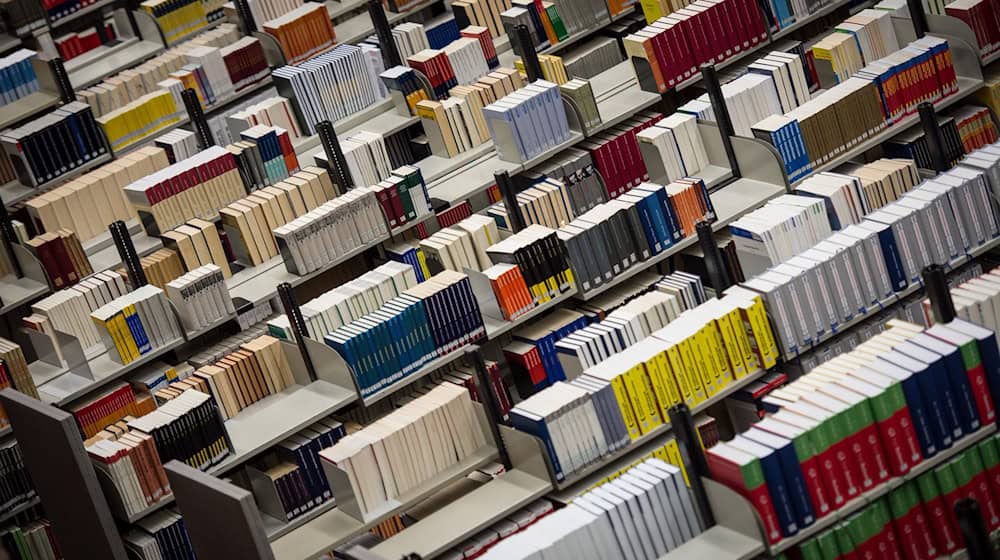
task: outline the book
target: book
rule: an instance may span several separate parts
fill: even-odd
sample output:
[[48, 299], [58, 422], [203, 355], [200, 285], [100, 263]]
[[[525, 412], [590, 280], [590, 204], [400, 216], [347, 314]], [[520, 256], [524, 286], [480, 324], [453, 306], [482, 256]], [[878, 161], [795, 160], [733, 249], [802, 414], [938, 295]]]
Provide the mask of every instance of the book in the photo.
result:
[[117, 297], [90, 313], [90, 318], [96, 326], [104, 346], [116, 360], [123, 364], [127, 364], [140, 358], [140, 356], [183, 337], [180, 327], [173, 318], [164, 293], [161, 289], [151, 285], [146, 285]]
[[172, 551], [182, 554], [193, 554], [193, 547], [191, 543], [182, 517], [177, 511], [167, 509], [154, 512], [141, 520], [123, 535], [123, 541], [127, 549], [142, 560], [153, 560], [164, 557]]
[[40, 86], [32, 62], [37, 53], [28, 49], [18, 49], [10, 54], [0, 58], [0, 74], [8, 78], [0, 89], [0, 98], [5, 104], [12, 103], [39, 90]]
[[335, 31], [325, 6], [302, 4], [291, 10], [272, 19], [261, 22], [262, 29], [275, 37], [281, 48], [285, 59], [288, 63], [295, 64], [308, 60], [316, 55], [332, 48], [336, 40]]
[[182, 326], [186, 332], [196, 332], [217, 322], [221, 319], [234, 315], [235, 311], [232, 299], [225, 284], [225, 276], [217, 265], [207, 264], [190, 271], [165, 284], [165, 293], [177, 312]]
[[[189, 389], [182, 392], [150, 413], [140, 417], [128, 419], [126, 423], [129, 430], [147, 435], [153, 439], [162, 462], [168, 462], [176, 459], [194, 468], [205, 470], [222, 461], [232, 452], [228, 442], [228, 436], [215, 400], [209, 395], [198, 390]], [[187, 445], [173, 445], [174, 441], [185, 441]]]
[[[92, 111], [87, 104], [75, 101], [58, 108], [19, 127], [7, 130], [0, 136], [0, 142], [16, 172], [19, 182], [25, 186], [36, 187], [50, 182], [74, 169], [106, 155], [108, 149], [100, 133]], [[60, 150], [51, 149], [57, 138], [67, 140], [60, 143]]]
[[[492, 133], [498, 155], [503, 161], [522, 162], [531, 159], [545, 150], [564, 142], [570, 137], [571, 133], [557, 85], [543, 80], [539, 80], [510, 95], [488, 105], [483, 108], [483, 114]], [[532, 120], [547, 123], [548, 127], [539, 133], [532, 124]]]

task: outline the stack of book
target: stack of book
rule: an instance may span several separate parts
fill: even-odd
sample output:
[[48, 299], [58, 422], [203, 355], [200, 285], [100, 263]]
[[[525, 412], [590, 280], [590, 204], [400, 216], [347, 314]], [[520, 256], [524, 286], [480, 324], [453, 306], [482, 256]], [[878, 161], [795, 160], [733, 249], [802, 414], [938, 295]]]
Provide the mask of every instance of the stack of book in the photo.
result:
[[515, 511], [504, 518], [497, 521], [470, 539], [445, 552], [441, 557], [450, 560], [458, 560], [469, 554], [477, 558], [501, 541], [512, 537], [531, 526], [555, 510], [553, 504], [543, 497]]
[[228, 242], [236, 261], [245, 266], [256, 266], [279, 254], [278, 247], [272, 232], [296, 219], [295, 215], [304, 215], [334, 197], [333, 187], [327, 171], [311, 167], [276, 185], [259, 190], [219, 210], [223, 229], [226, 233]]
[[642, 111], [634, 117], [591, 137], [586, 141], [579, 144], [580, 148], [587, 150], [591, 155], [596, 169], [604, 180], [609, 198], [615, 198], [650, 178], [639, 150], [638, 135], [659, 122], [663, 116], [658, 113], [650, 111]]
[[477, 38], [462, 37], [446, 46], [443, 50], [455, 74], [455, 79], [460, 86], [473, 83], [490, 72], [481, 44]]
[[[905, 116], [914, 112], [919, 103], [925, 101], [936, 102], [957, 91], [957, 78], [950, 60], [950, 51], [946, 39], [926, 37], [910, 43], [908, 47], [866, 66], [861, 71], [782, 116], [773, 116], [752, 126], [754, 135], [774, 144], [785, 160], [786, 168], [811, 169], [823, 164], [860, 142], [876, 134]], [[897, 83], [912, 80], [922, 86], [893, 91]]]
[[264, 335], [240, 345], [240, 349], [223, 358], [213, 365], [202, 366], [194, 372], [193, 377], [206, 382], [223, 418], [233, 418], [243, 409], [268, 396], [279, 393], [286, 388], [295, 385], [294, 376], [280, 341], [272, 337]]
[[[422, 24], [409, 22], [405, 22], [394, 26], [392, 29], [392, 34], [394, 42], [401, 57], [405, 60], [410, 56], [430, 47], [426, 30]], [[378, 47], [377, 37], [369, 37], [366, 42], [373, 44], [373, 46]]]
[[[263, 125], [258, 125], [240, 132], [240, 137], [243, 141], [257, 146], [260, 160], [255, 168], [253, 186], [259, 188], [274, 184], [299, 171], [299, 164], [289, 136], [286, 130], [279, 127]], [[246, 144], [237, 143], [238, 146]]]
[[54, 39], [56, 49], [62, 59], [67, 61], [104, 45], [117, 42], [117, 34], [115, 25], [107, 23], [101, 27], [106, 41], [102, 44], [102, 36], [98, 34], [97, 27], [78, 32], [71, 32]]
[[764, 206], [734, 221], [730, 226], [730, 232], [734, 236], [741, 268], [749, 274], [758, 275], [773, 266], [785, 261], [817, 244], [832, 234], [824, 200], [810, 196], [782, 195], [770, 201]]
[[993, 120], [989, 109], [976, 106], [964, 106], [949, 112], [955, 120], [959, 136], [962, 142], [963, 150], [966, 154], [985, 146], [996, 142], [999, 137], [997, 127]]
[[501, 20], [500, 14], [511, 6], [510, 0], [485, 1], [481, 0], [460, 0], [452, 9], [457, 27], [464, 30], [471, 26], [479, 27], [487, 29], [492, 39], [501, 37], [505, 32], [505, 25]]
[[181, 338], [182, 332], [174, 319], [167, 300], [162, 290], [154, 286], [146, 285], [116, 298], [92, 312], [90, 316], [100, 334], [105, 348], [119, 363], [127, 364], [138, 359], [143, 355]]
[[[643, 461], [612, 480], [599, 485], [573, 500], [569, 505], [543, 518], [530, 527], [500, 542], [482, 556], [483, 560], [526, 560], [533, 557], [570, 554], [577, 550], [588, 550], [582, 557], [609, 558], [655, 558], [662, 557], [704, 531], [706, 526], [697, 513], [691, 493], [679, 468], [654, 458]], [[590, 441], [579, 443], [585, 451]], [[601, 534], [603, 538], [591, 539], [591, 534]]]
[[347, 434], [346, 427], [340, 422], [332, 418], [324, 418], [277, 444], [272, 452], [248, 466], [247, 472], [256, 501], [261, 511], [281, 521], [289, 521], [333, 498], [328, 478], [321, 465], [320, 451], [333, 446]]
[[581, 125], [588, 131], [600, 125], [602, 121], [590, 80], [585, 79], [575, 78], [570, 80], [564, 80], [560, 86], [560, 90], [563, 95], [573, 101], [579, 110], [582, 121]]
[[[972, 106], [964, 106], [937, 117], [943, 143], [942, 152], [946, 163], [950, 166], [955, 165], [964, 155], [996, 141], [997, 133], [988, 108]], [[894, 156], [914, 159], [919, 167], [926, 169], [933, 169], [933, 162], [924, 131], [920, 128], [895, 136], [883, 145], [886, 153]]]
[[160, 90], [140, 97], [121, 108], [108, 112], [97, 118], [97, 122], [108, 139], [112, 149], [116, 151], [135, 144], [155, 134], [160, 130], [172, 126], [180, 121], [182, 114], [182, 108], [176, 105], [173, 95], [169, 92]]
[[305, 3], [288, 12], [262, 24], [263, 30], [273, 36], [279, 42], [285, 61], [290, 64], [296, 64], [311, 59], [316, 55], [330, 49], [335, 44], [336, 36], [325, 5], [310, 3]]
[[0, 337], [0, 374], [0, 384], [4, 387], [12, 387], [20, 392], [27, 395], [38, 399], [38, 393], [33, 379], [29, 371], [27, 362], [20, 345], [7, 339]]
[[212, 396], [197, 390], [187, 390], [147, 415], [127, 420], [128, 430], [152, 436], [163, 463], [178, 460], [194, 468], [204, 470], [224, 460], [232, 451], [229, 446], [228, 437], [218, 406]]
[[[378, 511], [397, 497], [420, 488], [424, 483], [440, 473], [481, 451], [488, 444], [485, 431], [467, 390], [451, 383], [443, 383], [428, 390], [385, 417], [359, 431], [342, 438], [337, 444], [319, 452], [325, 468], [338, 468], [346, 473], [359, 510], [363, 514]], [[407, 449], [424, 448], [424, 454], [409, 454]]]
[[[372, 48], [347, 45], [338, 45], [329, 52], [309, 59], [309, 63], [292, 66], [284, 66], [273, 71], [272, 75], [280, 95], [291, 100], [299, 123], [305, 134], [315, 134], [315, 125], [322, 121], [337, 122], [369, 107], [386, 96], [385, 89], [378, 77], [383, 71], [380, 55], [375, 49], [376, 58], [371, 56]], [[321, 88], [316, 84], [321, 79], [333, 86]]]
[[625, 59], [617, 41], [609, 36], [594, 38], [576, 45], [562, 53], [562, 59], [567, 75], [583, 79], [590, 79], [624, 61]]
[[252, 104], [240, 110], [226, 116], [226, 125], [231, 135], [237, 136], [244, 130], [259, 125], [272, 126], [284, 129], [293, 141], [301, 137], [306, 133], [301, 129], [295, 114], [291, 100], [278, 96], [272, 96], [260, 102]]
[[[31, 481], [29, 473], [24, 463], [22, 454], [16, 440], [12, 438], [0, 446], [0, 457], [6, 467], [0, 478], [4, 482], [0, 487], [0, 509], [8, 512], [19, 507], [35, 498], [36, 493]], [[0, 541], [4, 540], [0, 536]]]
[[387, 256], [390, 260], [410, 266], [416, 276], [417, 282], [422, 282], [432, 275], [429, 268], [426, 263], [426, 257], [419, 245], [417, 240], [404, 240], [391, 245], [384, 245]]
[[[572, 147], [549, 158], [543, 163], [529, 171], [522, 172], [521, 176], [535, 185], [542, 183], [548, 183], [565, 191], [565, 201], [567, 212], [575, 216], [579, 215], [606, 201], [607, 192], [602, 183], [602, 179], [594, 166], [592, 155], [587, 151]], [[553, 179], [555, 184], [546, 180]]]
[[[658, 121], [652, 126], [640, 131], [635, 135], [643, 164], [647, 170], [650, 180], [654, 182], [665, 183], [685, 177], [696, 176], [709, 164], [707, 152], [697, 122], [697, 118], [689, 114], [677, 112]], [[617, 189], [612, 192], [609, 188], [609, 194], [613, 196], [620, 194]]]
[[[772, 115], [779, 115], [792, 110], [809, 99], [810, 95], [801, 70], [801, 61], [798, 56], [772, 53], [772, 57], [784, 64], [784, 68], [770, 67], [771, 73], [750, 71], [723, 85], [722, 90], [727, 106], [731, 112], [734, 128], [737, 134], [743, 136], [751, 136], [751, 126]], [[706, 120], [715, 121], [715, 115], [707, 94], [679, 108], [679, 111], [694, 114]], [[796, 74], [782, 74], [782, 69], [787, 73], [790, 67], [800, 71]], [[800, 81], [792, 87], [792, 80], [797, 77]]]
[[865, 215], [897, 200], [921, 181], [915, 161], [906, 159], [889, 159], [883, 158], [871, 163], [849, 165], [837, 172], [822, 172], [808, 177], [796, 187], [796, 194], [819, 197], [825, 201], [830, 225], [833, 230], [841, 230], [850, 225], [859, 223]]
[[[554, 229], [564, 226], [577, 216], [567, 204], [568, 189], [565, 184], [555, 179], [545, 178], [516, 195], [517, 211], [521, 216], [525, 224], [536, 224]], [[487, 212], [500, 227], [507, 230], [511, 229], [506, 205], [502, 201], [488, 208]]]
[[966, 23], [974, 32], [981, 59], [985, 58], [1000, 49], [1000, 35], [997, 31], [997, 27], [1000, 22], [1000, 12], [993, 3], [980, 0], [955, 0], [947, 4], [944, 9], [945, 14], [959, 19]]
[[139, 6], [147, 13], [154, 17], [168, 45], [172, 45], [179, 40], [194, 33], [208, 26], [208, 22], [203, 4], [199, 2], [176, 3], [165, 0], [144, 0]]
[[[362, 131], [340, 140], [342, 151], [352, 178], [356, 184], [367, 185], [373, 185], [389, 177], [393, 168], [392, 162], [389, 156], [386, 139], [381, 133]], [[327, 168], [332, 168], [333, 163], [328, 161], [325, 154], [318, 154], [314, 158], [317, 164]]]
[[426, 49], [407, 58], [406, 62], [408, 66], [422, 73], [428, 80], [437, 99], [446, 99], [451, 88], [459, 85], [455, 72], [447, 53], [443, 50], [437, 49]]
[[165, 246], [180, 255], [186, 270], [190, 271], [205, 265], [211, 264], [219, 267], [227, 279], [231, 274], [228, 259], [218, 231], [214, 223], [198, 219], [192, 219], [186, 224], [169, 231], [163, 233], [161, 238]]
[[159, 361], [153, 361], [139, 368], [130, 378], [130, 382], [137, 391], [153, 394], [174, 382], [189, 378], [195, 369], [187, 363], [177, 366], [170, 365]]
[[[1000, 327], [1000, 317], [995, 311], [995, 303], [1000, 295], [997, 282], [1000, 274], [1000, 270], [995, 269], [964, 282], [953, 286], [950, 290], [957, 316], [962, 319], [995, 331]], [[934, 320], [929, 299], [923, 299], [922, 304], [926, 324], [933, 324]]]
[[[767, 31], [761, 12], [753, 3], [742, 0], [727, 0], [717, 3], [698, 0], [688, 8], [683, 8], [643, 28], [640, 32], [627, 36], [623, 41], [626, 53], [631, 58], [640, 78], [662, 93], [695, 75], [701, 64], [720, 62], [767, 39]], [[713, 21], [721, 22], [721, 28], [733, 31], [719, 36], [710, 31]]]
[[[139, 262], [149, 284], [164, 289], [166, 284], [184, 274], [185, 270], [179, 253], [169, 248], [163, 248], [141, 258]], [[124, 266], [115, 271], [127, 280], [127, 272]]]
[[121, 275], [110, 272], [101, 272], [88, 277], [77, 284], [66, 289], [58, 291], [32, 305], [32, 314], [24, 319], [31, 322], [31, 328], [45, 332], [50, 330], [43, 325], [47, 322], [50, 328], [76, 337], [83, 349], [88, 349], [101, 343], [100, 334], [89, 316], [94, 310], [127, 293], [124, 279]]
[[[0, 140], [22, 184], [28, 186], [37, 186], [48, 183], [65, 174], [107, 154], [107, 147], [89, 105], [79, 102], [71, 102], [22, 126], [4, 131], [0, 135]], [[54, 149], [50, 140], [55, 137], [68, 139], [59, 144], [59, 149]]]
[[494, 295], [505, 320], [512, 321], [523, 315], [538, 306], [527, 285], [526, 280], [519, 266], [505, 263], [490, 266], [482, 272], [489, 279]]
[[[537, 56], [542, 73], [542, 79], [553, 82], [559, 85], [565, 84], [569, 79], [564, 63], [562, 58], [554, 55], [539, 54]], [[525, 78], [527, 74], [522, 59], [516, 58], [514, 62], [516, 68]]]
[[396, 103], [401, 109], [404, 105], [411, 115], [416, 115], [416, 105], [421, 101], [430, 99], [431, 92], [426, 89], [414, 70], [405, 66], [396, 66], [381, 73], [379, 77]]
[[500, 242], [500, 235], [495, 221], [486, 216], [473, 215], [453, 225], [442, 229], [425, 239], [419, 241], [419, 245], [428, 268], [434, 274], [442, 270], [462, 272], [467, 269], [483, 271], [493, 265], [486, 251], [494, 244]]
[[87, 440], [85, 444], [86, 450], [95, 468], [103, 473], [112, 484], [125, 514], [131, 516], [138, 514], [170, 494], [171, 492], [154, 439], [145, 433], [132, 431], [124, 422], [120, 425], [109, 425], [108, 429]]
[[494, 42], [487, 27], [477, 26], [468, 26], [461, 29], [461, 36], [475, 39], [480, 43], [483, 53], [485, 59], [489, 68], [493, 69], [500, 65]]
[[569, 377], [557, 356], [554, 345], [560, 341], [586, 327], [588, 323], [588, 317], [579, 312], [565, 309], [557, 309], [539, 320], [526, 326], [521, 327], [513, 333], [513, 341], [504, 346], [503, 351], [511, 370], [516, 389], [521, 397], [527, 397], [557, 381], [564, 381]]
[[[792, 356], [809, 349], [816, 341], [856, 316], [881, 308], [881, 302], [912, 284], [920, 283], [920, 271], [930, 263], [951, 263], [998, 237], [1000, 231], [996, 215], [990, 205], [989, 194], [995, 188], [987, 180], [997, 171], [997, 162], [976, 157], [970, 162], [920, 184], [894, 202], [868, 214], [862, 222], [848, 227], [794, 257], [745, 282], [743, 286], [762, 295], [775, 325], [783, 355]], [[803, 306], [793, 310], [793, 299]], [[855, 255], [845, 260], [840, 254]], [[842, 283], [844, 278], [851, 280], [845, 287]]]
[[463, 274], [452, 271], [443, 271], [416, 286], [405, 290], [401, 295], [389, 301], [378, 310], [332, 331], [324, 337], [324, 341], [338, 352], [350, 368], [362, 397], [367, 397], [418, 370], [425, 364], [474, 342], [485, 335], [485, 327], [468, 278]]
[[183, 328], [188, 332], [194, 332], [235, 314], [235, 309], [227, 288], [222, 270], [217, 265], [209, 264], [195, 269], [166, 284], [165, 289], [168, 298], [177, 312]]
[[686, 178], [677, 180], [665, 186], [652, 183], [643, 183], [613, 201], [600, 205], [581, 215], [559, 230], [559, 237], [565, 242], [573, 267], [573, 275], [579, 290], [588, 291], [604, 284], [634, 265], [664, 251], [680, 240], [695, 234], [695, 226], [698, 221], [715, 222], [716, 214], [704, 182], [699, 179]]
[[154, 141], [155, 147], [161, 149], [165, 152], [168, 165], [192, 156], [199, 151], [197, 144], [197, 138], [194, 132], [181, 129], [175, 129], [157, 137]]
[[54, 232], [44, 233], [25, 242], [25, 246], [35, 255], [42, 265], [53, 288], [58, 289], [73, 285], [86, 276], [94, 272], [91, 265], [85, 254], [79, 239], [73, 231], [62, 229]]
[[895, 33], [889, 12], [876, 9], [864, 9], [833, 28], [835, 32], [821, 39], [813, 45], [811, 50], [816, 61], [822, 61], [830, 65], [837, 82], [844, 81], [866, 65], [895, 53], [901, 48]]
[[[398, 262], [389, 262], [311, 300], [300, 307], [309, 338], [322, 343], [326, 334], [340, 327], [350, 324], [375, 311], [410, 288], [417, 285], [418, 281], [413, 269]], [[294, 340], [295, 336], [287, 316], [280, 315], [268, 321], [267, 326], [270, 335], [288, 340]]]
[[537, 225], [530, 225], [521, 231], [493, 244], [486, 249], [486, 255], [490, 262], [496, 265], [515, 265], [520, 268], [531, 297], [532, 304], [536, 306], [544, 303], [571, 289], [574, 283], [574, 277], [564, 243], [559, 239], [558, 232], [552, 229]]
[[0, 546], [12, 559], [21, 560], [33, 560], [37, 558], [56, 559], [60, 558], [59, 546], [52, 528], [51, 522], [47, 519], [38, 517], [42, 514], [38, 509], [27, 513], [27, 519], [35, 519], [31, 521], [14, 518], [14, 522], [0, 531]]
[[262, 24], [285, 14], [293, 10], [301, 4], [293, 0], [252, 0], [248, 5], [255, 22]]
[[646, 23], [650, 24], [661, 18], [671, 15], [675, 11], [685, 7], [691, 3], [686, 0], [648, 0], [639, 3]]
[[419, 168], [412, 166], [403, 166], [393, 170], [390, 176], [371, 187], [376, 193], [380, 205], [391, 230], [395, 230], [404, 226], [409, 223], [420, 222], [424, 218], [429, 215], [431, 210], [426, 185]]
[[149, 394], [142, 393], [136, 395], [129, 383], [120, 383], [109, 388], [101, 390], [98, 394], [88, 397], [79, 404], [73, 406], [70, 410], [85, 438], [92, 438], [104, 430], [128, 416], [139, 416], [147, 414], [156, 408], [156, 403]]
[[123, 535], [123, 541], [127, 549], [133, 553], [140, 560], [157, 560], [170, 557], [171, 553], [176, 554], [178, 558], [190, 557], [194, 555], [194, 550], [185, 527], [183, 519], [180, 514], [172, 510], [160, 510], [140, 519], [135, 526]]
[[42, 2], [38, 2], [30, 0], [11, 0], [4, 3], [4, 8], [10, 17], [10, 23], [6, 24], [10, 29], [18, 31], [36, 29], [46, 25], [45, 21], [47, 12], [49, 6], [55, 5], [55, 3], [45, 6]]
[[[560, 92], [556, 84], [542, 80], [538, 80], [516, 92], [484, 107], [483, 114], [491, 131], [498, 157], [503, 161], [522, 162], [529, 160], [550, 149], [567, 141], [573, 133], [570, 129]], [[540, 130], [536, 131], [534, 123], [546, 123]]]
[[[769, 543], [791, 535], [893, 477], [902, 477], [922, 462], [995, 421], [995, 397], [1000, 384], [991, 365], [986, 372], [978, 364], [996, 362], [998, 353], [995, 333], [959, 319], [927, 329], [911, 323], [892, 321], [888, 330], [811, 371], [765, 398], [779, 410], [731, 442], [706, 451], [712, 476], [749, 497], [763, 519]], [[856, 419], [827, 441], [814, 444], [810, 453], [798, 444], [839, 421], [840, 417]], [[934, 478], [941, 475], [967, 483], [966, 475], [954, 472], [951, 463], [927, 473]], [[956, 458], [980, 464], [975, 446]], [[787, 452], [794, 460], [777, 460]], [[966, 473], [970, 479], [982, 468]], [[988, 522], [1000, 525], [1000, 518]]]
[[287, 270], [292, 274], [303, 275], [323, 268], [366, 245], [387, 236], [389, 232], [387, 223], [377, 199], [375, 189], [368, 187], [358, 187], [319, 206], [315, 209], [273, 230], [274, 240]]
[[249, 37], [242, 37], [237, 41], [220, 49], [220, 53], [224, 61], [227, 72], [233, 87], [234, 93], [250, 87], [267, 78], [271, 72], [261, 44], [257, 38]]
[[5, 77], [0, 88], [0, 100], [5, 104], [12, 103], [17, 100], [39, 90], [40, 86], [31, 61], [37, 53], [27, 49], [20, 49], [0, 59], [0, 75]]
[[[212, 217], [219, 208], [244, 196], [246, 191], [233, 155], [224, 147], [212, 146], [192, 157], [178, 162], [152, 174], [139, 179], [124, 187], [126, 198], [137, 211], [143, 226], [148, 235], [156, 235], [174, 228], [195, 217]], [[188, 178], [182, 182], [181, 177]]]

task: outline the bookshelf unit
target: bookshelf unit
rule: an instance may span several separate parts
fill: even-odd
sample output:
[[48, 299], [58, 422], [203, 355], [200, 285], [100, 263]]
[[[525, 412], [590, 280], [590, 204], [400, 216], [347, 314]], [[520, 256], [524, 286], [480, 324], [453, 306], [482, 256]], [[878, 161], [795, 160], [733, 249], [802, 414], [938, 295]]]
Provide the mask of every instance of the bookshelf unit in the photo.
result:
[[[155, 20], [146, 12], [138, 10], [131, 13], [138, 29], [138, 35], [133, 34], [129, 19], [124, 9], [114, 11], [114, 22], [117, 28], [123, 31], [118, 44], [111, 46], [102, 46], [75, 57], [65, 63], [66, 70], [69, 75], [71, 84], [76, 91], [96, 84], [108, 77], [128, 68], [135, 66], [164, 51], [165, 47]], [[83, 9], [90, 9], [97, 3]]]

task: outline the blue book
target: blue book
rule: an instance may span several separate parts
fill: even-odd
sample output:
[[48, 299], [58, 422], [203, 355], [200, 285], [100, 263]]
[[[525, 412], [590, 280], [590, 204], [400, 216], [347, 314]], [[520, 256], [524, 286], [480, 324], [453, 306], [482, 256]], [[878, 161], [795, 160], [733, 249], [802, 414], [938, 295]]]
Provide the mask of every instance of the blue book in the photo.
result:
[[997, 340], [994, 332], [986, 328], [955, 317], [947, 326], [950, 329], [971, 337], [977, 341], [981, 362], [987, 381], [994, 406], [1000, 401], [1000, 351], [997, 346]]
[[756, 428], [752, 428], [741, 435], [748, 439], [774, 450], [778, 457], [785, 483], [789, 489], [799, 529], [805, 528], [815, 522], [815, 513], [796, 452], [793, 441]]
[[910, 410], [915, 432], [924, 458], [929, 458], [937, 454], [940, 449], [938, 445], [931, 419], [932, 412], [926, 403], [916, 376], [908, 371], [880, 358], [870, 363], [868, 367], [897, 381], [901, 384], [907, 404]]
[[885, 267], [894, 291], [898, 292], [906, 289], [909, 282], [903, 265], [901, 253], [898, 249], [893, 231], [889, 225], [869, 220], [865, 220], [856, 225], [861, 228], [876, 234], [880, 245]]
[[793, 505], [790, 489], [786, 482], [779, 458], [775, 450], [749, 439], [743, 435], [739, 435], [729, 442], [730, 446], [758, 458], [777, 517], [784, 537], [791, 537], [798, 533], [801, 528], [798, 523], [798, 517]]
[[562, 480], [565, 478], [562, 470], [561, 465], [550, 435], [547, 424], [545, 419], [537, 415], [515, 408], [510, 411], [509, 416], [511, 424], [514, 428], [533, 435], [539, 438], [544, 444], [551, 463], [556, 480]]
[[923, 371], [919, 373], [923, 383], [929, 385], [936, 400], [941, 403], [940, 409], [943, 414], [944, 422], [952, 441], [958, 441], [966, 432], [959, 411], [959, 404], [956, 396], [953, 392], [946, 367], [942, 357], [911, 342], [904, 342], [895, 347], [896, 351], [914, 360], [918, 367], [924, 367]]
[[138, 313], [133, 304], [133, 309], [129, 312], [123, 312], [128, 326], [140, 354], [145, 354], [151, 350], [151, 346], [144, 329]]
[[937, 449], [942, 450], [950, 447], [953, 441], [952, 435], [952, 428], [947, 421], [944, 400], [937, 391], [938, 387], [931, 378], [929, 370], [922, 363], [911, 359], [899, 352], [893, 351], [880, 356], [880, 358], [913, 374], [917, 381], [926, 406], [930, 414], [929, 420], [932, 433], [935, 439]]
[[951, 390], [956, 402], [964, 433], [973, 433], [981, 427], [978, 410], [965, 367], [958, 347], [921, 332], [909, 341], [929, 351], [941, 356]]

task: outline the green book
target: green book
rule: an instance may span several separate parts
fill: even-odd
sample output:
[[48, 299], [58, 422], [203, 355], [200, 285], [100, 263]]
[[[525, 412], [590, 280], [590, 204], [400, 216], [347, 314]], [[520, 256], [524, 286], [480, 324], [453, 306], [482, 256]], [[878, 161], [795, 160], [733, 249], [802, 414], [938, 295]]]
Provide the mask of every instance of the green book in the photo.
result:
[[546, 2], [542, 4], [546, 11], [553, 29], [559, 41], [563, 41], [569, 36], [564, 23], [559, 15], [556, 7], [553, 3]]

